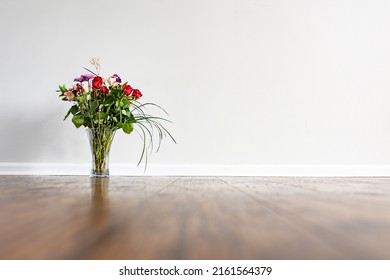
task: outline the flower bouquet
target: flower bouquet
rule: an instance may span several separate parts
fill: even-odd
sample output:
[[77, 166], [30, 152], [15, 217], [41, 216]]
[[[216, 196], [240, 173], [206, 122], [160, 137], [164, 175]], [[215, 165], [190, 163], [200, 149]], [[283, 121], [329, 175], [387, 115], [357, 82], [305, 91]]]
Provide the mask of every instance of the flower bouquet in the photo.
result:
[[141, 90], [133, 88], [128, 82], [123, 83], [120, 77], [116, 73], [107, 79], [103, 79], [100, 75], [100, 64], [98, 58], [93, 58], [90, 62], [95, 68], [96, 72], [84, 68], [88, 73], [74, 79], [74, 85], [69, 88], [64, 85], [59, 86], [60, 97], [65, 101], [72, 102], [73, 104], [65, 116], [64, 120], [72, 113], [72, 121], [77, 128], [82, 126], [86, 127], [92, 154], [92, 162], [91, 177], [109, 177], [109, 153], [112, 141], [117, 130], [120, 129], [126, 134], [130, 134], [133, 130], [138, 132], [143, 142], [143, 146], [138, 164], [144, 159], [146, 169], [148, 158], [148, 152], [153, 150], [154, 136], [157, 134], [158, 140], [157, 152], [159, 150], [162, 139], [168, 136], [175, 142], [175, 140], [166, 128], [160, 123], [170, 120], [157, 116], [153, 116], [147, 113], [147, 107], [153, 106], [159, 108], [165, 113], [167, 112], [159, 106], [153, 103], [142, 103], [138, 101], [142, 96]]

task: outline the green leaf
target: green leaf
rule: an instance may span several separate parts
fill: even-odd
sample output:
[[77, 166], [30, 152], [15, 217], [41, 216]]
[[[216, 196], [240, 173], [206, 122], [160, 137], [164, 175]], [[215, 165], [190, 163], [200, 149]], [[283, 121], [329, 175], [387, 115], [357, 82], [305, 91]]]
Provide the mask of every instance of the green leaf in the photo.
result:
[[66, 120], [70, 113], [71, 113], [71, 109], [69, 109], [65, 116], [63, 120]]
[[95, 99], [93, 102], [92, 100], [89, 110], [92, 114], [96, 109], [97, 107], [97, 103]]
[[131, 123], [126, 122], [126, 124], [125, 122], [122, 126], [122, 130], [125, 132], [123, 133], [130, 134], [133, 130], [133, 124]]
[[87, 117], [85, 117], [84, 120], [83, 125], [86, 127], [90, 127], [91, 123], [91, 118]]
[[74, 115], [72, 119], [72, 121], [77, 128], [78, 128], [83, 125], [84, 121], [84, 117], [81, 115]]
[[79, 110], [79, 107], [77, 105], [73, 105], [68, 111], [64, 118], [64, 120], [68, 117], [71, 112], [74, 116]]
[[126, 110], [123, 110], [122, 108], [121, 113], [123, 115], [127, 115], [127, 114]]
[[79, 107], [77, 105], [73, 105], [70, 110], [70, 112], [74, 115], [79, 111]]
[[127, 122], [134, 123], [136, 122], [134, 115], [130, 112], [129, 115], [129, 120], [128, 118]]
[[107, 107], [108, 106], [111, 105], [114, 101], [114, 97], [111, 95], [110, 95], [106, 97], [104, 103]]
[[130, 105], [130, 101], [128, 99], [124, 99], [122, 103], [122, 107], [128, 108]]
[[59, 90], [62, 94], [68, 91], [68, 90], [65, 85], [61, 85], [63, 86], [59, 85]]
[[103, 120], [104, 119], [108, 116], [107, 115], [105, 112], [100, 112], [99, 114], [99, 118]]

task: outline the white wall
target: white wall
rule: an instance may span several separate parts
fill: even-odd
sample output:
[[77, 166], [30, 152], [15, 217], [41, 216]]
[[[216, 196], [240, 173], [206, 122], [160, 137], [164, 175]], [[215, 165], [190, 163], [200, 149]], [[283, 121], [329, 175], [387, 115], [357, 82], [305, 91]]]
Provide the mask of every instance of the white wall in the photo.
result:
[[[251, 165], [254, 174], [266, 174], [261, 167], [305, 167], [325, 166], [329, 168], [363, 166], [369, 168], [381, 168], [383, 175], [390, 175], [390, 2], [386, 0], [294, 0], [182, 0], [106, 1], [0, 0], [0, 75], [1, 79], [0, 142], [0, 160], [3, 172], [11, 165], [83, 164], [89, 162], [90, 153], [85, 132], [74, 127], [70, 120], [61, 121], [70, 104], [61, 101], [55, 91], [58, 84], [71, 84], [74, 77], [85, 72], [80, 66], [87, 66], [92, 55], [101, 57], [103, 74], [116, 73], [144, 92], [143, 102], [153, 101], [167, 109], [174, 124], [168, 126], [178, 141], [177, 146], [166, 141], [158, 154], [153, 154], [150, 160], [151, 166], [172, 166], [165, 173], [176, 174], [175, 168], [185, 167], [197, 174], [196, 167], [205, 170], [228, 167], [232, 170], [242, 170]], [[134, 165], [138, 159], [140, 145], [137, 134], [127, 136], [118, 132], [112, 150], [111, 163]]]

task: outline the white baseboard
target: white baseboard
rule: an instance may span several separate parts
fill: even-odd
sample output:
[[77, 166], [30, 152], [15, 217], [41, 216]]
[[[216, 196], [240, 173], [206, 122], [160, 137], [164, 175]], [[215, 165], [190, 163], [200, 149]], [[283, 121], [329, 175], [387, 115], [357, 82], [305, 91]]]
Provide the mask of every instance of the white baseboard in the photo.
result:
[[[145, 173], [143, 167], [137, 167], [131, 164], [118, 164], [112, 163], [110, 166], [110, 172], [112, 176], [323, 176], [327, 177], [330, 176], [390, 176], [390, 165], [158, 165], [149, 164]], [[89, 175], [90, 164], [41, 163], [10, 163], [4, 162], [0, 164], [0, 175]]]

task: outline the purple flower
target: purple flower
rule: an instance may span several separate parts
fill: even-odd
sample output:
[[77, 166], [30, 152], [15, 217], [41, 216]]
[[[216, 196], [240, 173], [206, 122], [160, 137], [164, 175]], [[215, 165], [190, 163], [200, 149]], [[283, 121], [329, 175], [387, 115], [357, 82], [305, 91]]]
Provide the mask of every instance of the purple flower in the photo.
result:
[[88, 81], [94, 77], [94, 75], [92, 74], [84, 74], [79, 77], [74, 79], [75, 82], [81, 82], [79, 83], [83, 82]]

